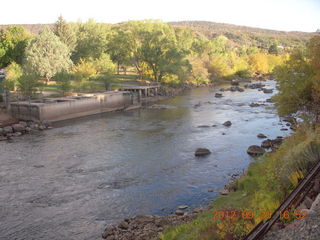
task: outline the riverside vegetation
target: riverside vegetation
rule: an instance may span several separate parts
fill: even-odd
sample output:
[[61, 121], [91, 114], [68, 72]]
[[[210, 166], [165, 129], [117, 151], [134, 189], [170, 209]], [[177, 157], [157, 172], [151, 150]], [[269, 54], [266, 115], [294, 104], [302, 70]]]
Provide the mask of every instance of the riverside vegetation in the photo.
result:
[[[35, 33], [31, 33], [22, 26], [7, 26], [1, 28], [0, 37], [0, 67], [5, 68], [6, 78], [2, 84], [3, 88], [18, 92], [27, 97], [33, 97], [40, 91], [45, 90], [54, 91], [61, 95], [66, 95], [72, 92], [87, 91], [98, 91], [117, 88], [118, 84], [131, 82], [156, 82], [168, 87], [174, 87], [179, 88], [186, 85], [200, 85], [220, 81], [271, 73], [276, 66], [280, 65], [286, 60], [293, 49], [301, 48], [311, 34], [306, 35], [295, 33], [284, 34], [282, 32], [252, 29], [239, 33], [236, 26], [230, 25], [225, 32], [218, 28], [215, 34], [208, 35], [207, 23], [190, 25], [173, 23], [169, 24], [154, 20], [132, 21], [114, 25], [99, 23], [93, 21], [72, 23], [66, 22], [61, 16], [54, 25], [43, 26]], [[33, 31], [32, 26], [25, 26]]]

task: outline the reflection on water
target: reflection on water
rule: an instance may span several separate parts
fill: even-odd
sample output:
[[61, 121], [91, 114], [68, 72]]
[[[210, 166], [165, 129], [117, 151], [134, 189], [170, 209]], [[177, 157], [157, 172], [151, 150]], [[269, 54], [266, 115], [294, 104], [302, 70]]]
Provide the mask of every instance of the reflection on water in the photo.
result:
[[[0, 233], [1, 239], [100, 239], [101, 233], [105, 226], [121, 219], [143, 213], [156, 214], [167, 214], [175, 210], [178, 205], [187, 205], [194, 207], [209, 203], [212, 198], [218, 196], [217, 192], [208, 192], [209, 188], [217, 191], [225, 185], [233, 173], [243, 171], [252, 160], [246, 153], [248, 145], [261, 143], [256, 135], [261, 132], [273, 138], [284, 133], [280, 131], [279, 119], [271, 105], [252, 108], [248, 106], [251, 102], [262, 102], [271, 95], [251, 89], [244, 92], [225, 92], [223, 98], [215, 98], [212, 89], [195, 89], [181, 96], [160, 103], [177, 107], [170, 109], [143, 109], [126, 112], [111, 113], [62, 122], [52, 130], [25, 135], [16, 139], [11, 143], [0, 143]], [[206, 147], [213, 151], [211, 155], [204, 158], [194, 158], [194, 150], [198, 147]], [[224, 127], [222, 123], [230, 119], [233, 123], [230, 128]], [[199, 125], [217, 125], [216, 127], [198, 128]], [[273, 88], [274, 82], [267, 82]], [[200, 107], [193, 107], [200, 102]], [[45, 167], [34, 167], [41, 165]]]

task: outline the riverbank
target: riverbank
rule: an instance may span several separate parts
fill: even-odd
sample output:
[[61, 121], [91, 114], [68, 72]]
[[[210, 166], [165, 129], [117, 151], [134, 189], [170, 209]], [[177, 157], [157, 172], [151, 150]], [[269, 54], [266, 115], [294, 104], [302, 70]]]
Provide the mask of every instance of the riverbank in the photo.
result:
[[[237, 180], [234, 186], [236, 191], [227, 196], [222, 196], [218, 198], [210, 205], [211, 210], [201, 215], [195, 220], [189, 223], [167, 229], [163, 234], [161, 239], [166, 240], [183, 239], [186, 235], [188, 240], [205, 239], [236, 239], [245, 236], [257, 224], [264, 219], [262, 213], [273, 212], [298, 182], [298, 179], [306, 175], [310, 168], [318, 160], [320, 145], [320, 127], [301, 126], [294, 134], [286, 139], [281, 147], [276, 152], [268, 153], [259, 161], [251, 164], [248, 169], [246, 175]], [[232, 218], [222, 213], [233, 210], [243, 213]], [[307, 239], [314, 239], [307, 236], [303, 236]]]

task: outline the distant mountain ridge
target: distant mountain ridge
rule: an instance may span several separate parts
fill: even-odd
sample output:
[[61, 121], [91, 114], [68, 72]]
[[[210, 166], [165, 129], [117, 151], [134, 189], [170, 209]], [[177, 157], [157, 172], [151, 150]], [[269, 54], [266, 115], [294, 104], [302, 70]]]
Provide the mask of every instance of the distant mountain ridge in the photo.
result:
[[284, 37], [290, 37], [309, 38], [317, 33], [316, 32], [312, 33], [308, 32], [294, 31], [282, 31], [267, 29], [243, 26], [231, 24], [211, 22], [205, 21], [180, 21], [176, 22], [169, 22], [172, 26], [183, 27], [188, 27], [194, 30], [201, 32], [206, 35], [209, 36], [213, 34], [218, 34], [218, 35], [222, 34], [226, 32], [241, 33], [247, 33], [257, 35], [261, 35], [279, 37], [283, 36]]

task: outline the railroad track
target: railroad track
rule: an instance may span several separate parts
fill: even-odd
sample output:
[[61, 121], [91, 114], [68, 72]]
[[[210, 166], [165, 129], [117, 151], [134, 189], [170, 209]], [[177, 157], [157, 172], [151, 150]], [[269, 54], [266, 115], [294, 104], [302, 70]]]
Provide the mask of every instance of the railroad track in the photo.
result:
[[303, 200], [308, 193], [312, 189], [313, 185], [309, 183], [311, 183], [320, 172], [320, 161], [310, 170], [308, 174], [298, 185], [288, 196], [282, 203], [274, 212], [271, 216], [271, 218], [265, 221], [260, 222], [249, 234], [240, 240], [259, 240], [263, 238], [263, 237], [278, 220], [280, 217], [280, 213], [290, 208], [296, 208]]

